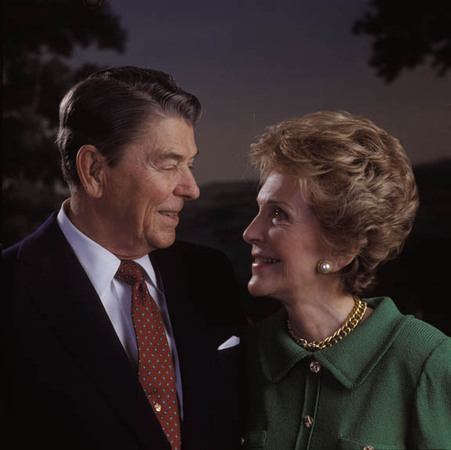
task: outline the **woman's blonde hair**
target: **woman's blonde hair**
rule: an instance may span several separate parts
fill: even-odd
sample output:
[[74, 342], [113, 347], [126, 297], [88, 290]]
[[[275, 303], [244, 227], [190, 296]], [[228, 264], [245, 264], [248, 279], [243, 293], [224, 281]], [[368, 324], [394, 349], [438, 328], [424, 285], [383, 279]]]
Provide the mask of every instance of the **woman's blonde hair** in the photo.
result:
[[258, 141], [251, 145], [250, 159], [260, 172], [262, 182], [273, 170], [297, 178], [302, 183], [300, 192], [313, 207], [322, 230], [323, 239], [333, 255], [348, 255], [358, 253], [352, 263], [340, 271], [345, 291], [357, 295], [362, 293], [374, 280], [377, 267], [382, 263], [397, 256], [400, 252], [411, 229], [418, 206], [418, 193], [410, 161], [398, 140], [366, 118], [345, 112], [321, 111], [309, 115], [284, 121], [268, 127]]

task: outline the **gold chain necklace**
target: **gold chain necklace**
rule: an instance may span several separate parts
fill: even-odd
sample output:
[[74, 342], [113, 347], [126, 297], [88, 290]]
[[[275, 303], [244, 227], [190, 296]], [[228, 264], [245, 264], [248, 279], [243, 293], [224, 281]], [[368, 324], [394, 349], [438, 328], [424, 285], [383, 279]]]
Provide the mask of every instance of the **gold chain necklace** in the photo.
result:
[[292, 339], [300, 346], [310, 351], [315, 351], [330, 347], [340, 341], [354, 329], [355, 329], [362, 319], [367, 309], [367, 303], [357, 297], [353, 297], [354, 301], [354, 306], [347, 319], [340, 328], [335, 331], [332, 335], [320, 341], [313, 341], [309, 342], [305, 339], [299, 336], [294, 332], [291, 321], [288, 318], [287, 323], [288, 331]]

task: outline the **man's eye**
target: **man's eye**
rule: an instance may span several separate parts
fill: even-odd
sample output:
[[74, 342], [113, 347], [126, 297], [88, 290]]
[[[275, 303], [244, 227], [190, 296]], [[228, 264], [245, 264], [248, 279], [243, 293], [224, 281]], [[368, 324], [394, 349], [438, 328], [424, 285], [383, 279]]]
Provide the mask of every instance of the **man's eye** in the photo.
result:
[[161, 169], [165, 171], [171, 171], [176, 169], [177, 167], [177, 165], [175, 164], [165, 164], [161, 166]]

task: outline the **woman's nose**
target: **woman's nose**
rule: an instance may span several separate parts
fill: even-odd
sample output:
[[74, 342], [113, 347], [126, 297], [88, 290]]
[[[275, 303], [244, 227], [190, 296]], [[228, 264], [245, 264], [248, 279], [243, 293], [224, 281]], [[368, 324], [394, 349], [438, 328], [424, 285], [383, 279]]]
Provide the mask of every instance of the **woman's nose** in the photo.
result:
[[250, 244], [261, 239], [261, 230], [259, 229], [258, 222], [258, 215], [257, 215], [248, 226], [243, 233], [243, 237], [244, 241]]

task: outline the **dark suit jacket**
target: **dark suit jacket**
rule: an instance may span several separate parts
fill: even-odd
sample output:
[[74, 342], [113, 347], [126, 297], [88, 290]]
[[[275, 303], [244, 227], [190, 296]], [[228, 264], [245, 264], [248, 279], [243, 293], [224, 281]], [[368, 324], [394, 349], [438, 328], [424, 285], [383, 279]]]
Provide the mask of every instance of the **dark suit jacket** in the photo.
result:
[[[8, 386], [12, 407], [9, 417], [14, 449], [42, 447], [48, 449], [137, 449], [170, 450], [169, 445], [146, 399], [136, 376], [98, 296], [59, 227], [54, 213], [37, 231], [21, 242], [4, 251], [2, 273], [9, 292], [5, 299], [9, 301], [12, 319], [7, 331], [11, 360], [8, 364], [12, 377]], [[180, 360], [184, 401], [184, 421], [182, 427], [183, 450], [233, 449], [239, 441], [240, 409], [238, 358], [239, 347], [218, 352], [217, 347], [233, 334], [238, 335], [243, 324], [235, 281], [230, 265], [221, 252], [185, 243], [177, 243], [168, 249], [152, 252], [150, 256], [160, 275], [164, 288]]]

